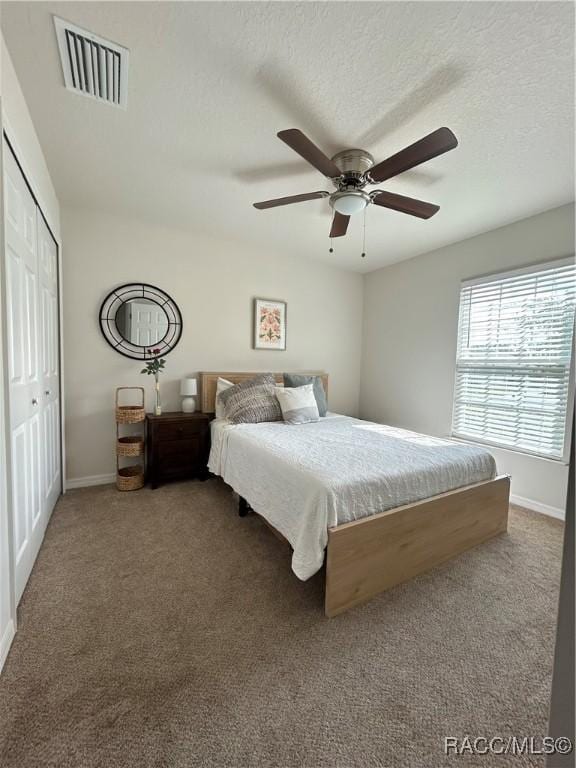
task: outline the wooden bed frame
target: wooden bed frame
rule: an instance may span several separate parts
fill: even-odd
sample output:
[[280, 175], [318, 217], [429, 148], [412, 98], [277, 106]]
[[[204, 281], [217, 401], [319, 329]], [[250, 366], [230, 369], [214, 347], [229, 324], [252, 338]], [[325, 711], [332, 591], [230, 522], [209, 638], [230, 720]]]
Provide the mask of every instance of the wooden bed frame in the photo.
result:
[[[325, 614], [332, 617], [366, 601], [388, 588], [410, 579], [507, 530], [509, 503], [510, 477], [500, 476], [492, 480], [465, 487], [328, 529], [326, 564]], [[236, 384], [257, 374], [257, 372], [226, 373], [211, 372], [200, 374], [202, 412], [214, 413], [216, 385], [219, 376]], [[307, 372], [322, 376], [326, 390], [328, 383], [327, 373]], [[282, 374], [275, 374], [278, 381], [282, 382]], [[273, 529], [280, 538], [286, 541], [282, 534]]]

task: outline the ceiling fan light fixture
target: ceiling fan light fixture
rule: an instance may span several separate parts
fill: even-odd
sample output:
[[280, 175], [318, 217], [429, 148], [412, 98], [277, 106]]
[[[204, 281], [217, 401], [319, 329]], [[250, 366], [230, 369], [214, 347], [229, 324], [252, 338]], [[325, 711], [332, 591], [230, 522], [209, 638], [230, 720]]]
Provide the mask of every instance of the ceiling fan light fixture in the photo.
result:
[[277, 135], [287, 145], [334, 184], [336, 191], [331, 194], [326, 191], [295, 195], [253, 203], [254, 207], [261, 210], [327, 197], [334, 212], [329, 238], [346, 235], [350, 216], [361, 213], [370, 204], [427, 220], [438, 212], [440, 206], [382, 190], [374, 190], [368, 194], [364, 188], [395, 177], [456, 147], [459, 142], [450, 129], [442, 127], [376, 165], [371, 154], [361, 149], [346, 149], [329, 158], [298, 129], [281, 130]]
[[371, 201], [370, 196], [361, 190], [345, 190], [331, 194], [330, 203], [334, 210], [343, 215], [349, 216], [362, 212]]

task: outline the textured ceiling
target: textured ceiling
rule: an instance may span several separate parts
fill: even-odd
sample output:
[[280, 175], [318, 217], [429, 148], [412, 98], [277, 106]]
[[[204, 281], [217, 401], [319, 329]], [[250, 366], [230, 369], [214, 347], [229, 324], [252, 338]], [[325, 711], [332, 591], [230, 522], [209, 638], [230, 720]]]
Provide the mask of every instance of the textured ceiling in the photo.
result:
[[[573, 3], [477, 2], [136, 3], [2, 2], [2, 29], [36, 125], [61, 203], [124, 213], [166, 225], [197, 231], [322, 260], [350, 269], [365, 271], [422, 253], [573, 200], [574, 84], [573, 80], [574, 8]], [[367, 213], [367, 258], [362, 261], [362, 215], [351, 220], [348, 237], [335, 241], [334, 254], [329, 254], [330, 207], [326, 199], [262, 212], [251, 207], [253, 201], [332, 187], [274, 135], [279, 130], [298, 126], [329, 154], [355, 145], [370, 151], [378, 161], [445, 124], [459, 137], [459, 148], [379, 186], [441, 205], [441, 211], [429, 222], [372, 206]], [[130, 48], [128, 111], [124, 112], [65, 91], [51, 18], [53, 13]]]

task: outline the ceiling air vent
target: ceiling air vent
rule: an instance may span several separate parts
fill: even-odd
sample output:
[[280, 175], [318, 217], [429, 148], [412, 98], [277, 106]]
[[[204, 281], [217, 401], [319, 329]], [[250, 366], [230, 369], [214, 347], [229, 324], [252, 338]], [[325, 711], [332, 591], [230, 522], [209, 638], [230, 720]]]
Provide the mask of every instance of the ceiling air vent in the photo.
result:
[[55, 25], [66, 88], [80, 94], [126, 109], [127, 105], [127, 83], [129, 51], [125, 48], [95, 35], [54, 16]]

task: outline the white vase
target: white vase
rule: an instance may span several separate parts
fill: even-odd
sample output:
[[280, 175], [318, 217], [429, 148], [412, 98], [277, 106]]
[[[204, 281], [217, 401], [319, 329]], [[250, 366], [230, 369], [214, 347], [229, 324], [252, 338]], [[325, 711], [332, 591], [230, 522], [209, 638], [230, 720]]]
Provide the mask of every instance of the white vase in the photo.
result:
[[160, 395], [160, 385], [158, 375], [155, 375], [155, 387], [156, 393], [155, 391], [156, 396], [155, 403], [154, 412], [156, 416], [160, 416], [162, 412], [161, 402]]

